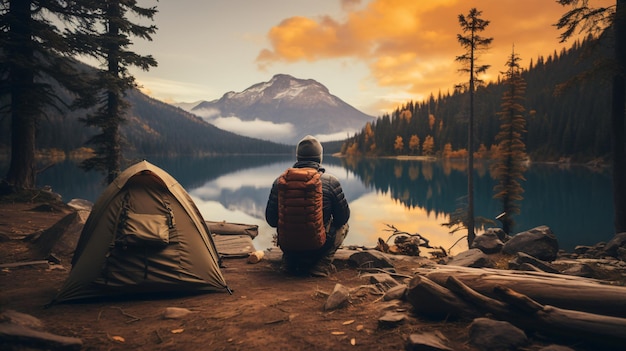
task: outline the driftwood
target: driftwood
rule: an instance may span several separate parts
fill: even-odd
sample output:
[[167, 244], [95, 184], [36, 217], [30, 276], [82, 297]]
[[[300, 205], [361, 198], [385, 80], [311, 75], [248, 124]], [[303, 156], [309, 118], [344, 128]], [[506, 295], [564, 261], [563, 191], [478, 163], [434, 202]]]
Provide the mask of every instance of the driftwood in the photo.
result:
[[539, 331], [548, 330], [552, 334], [604, 343], [610, 345], [624, 345], [626, 342], [626, 319], [616, 317], [599, 315], [580, 311], [568, 310], [546, 305], [544, 306], [524, 295], [520, 294], [512, 289], [501, 287], [496, 287], [495, 292], [507, 303], [533, 316], [534, 328]]
[[[518, 286], [530, 291], [541, 290], [553, 290], [557, 293], [578, 287], [584, 294], [596, 293], [596, 303], [603, 305], [607, 302], [601, 300], [606, 296], [616, 301], [612, 294], [618, 291], [625, 295], [626, 288], [600, 284], [592, 280], [542, 274], [528, 278], [538, 287], [534, 290], [529, 288], [534, 285], [528, 283], [524, 284], [519, 283], [526, 275], [503, 271], [497, 280], [498, 270], [468, 269], [461, 267], [451, 267], [447, 269], [435, 270], [437, 274], [417, 275], [410, 281], [406, 295], [408, 301], [413, 305], [415, 313], [429, 318], [475, 318], [479, 316], [490, 315], [499, 320], [505, 320], [529, 332], [540, 334], [546, 336], [565, 339], [570, 343], [574, 342], [598, 346], [602, 345], [602, 349], [621, 349], [626, 342], [626, 318], [557, 307], [541, 303], [517, 290]], [[471, 283], [483, 290], [487, 286], [491, 287], [488, 296], [475, 289]], [[476, 283], [485, 278], [490, 284]], [[612, 293], [603, 294], [606, 288]], [[435, 280], [430, 280], [427, 276], [433, 276]], [[504, 283], [512, 285], [507, 288]], [[541, 296], [547, 295], [542, 291]]]
[[0, 323], [0, 340], [14, 346], [20, 346], [25, 349], [38, 348], [50, 350], [80, 350], [83, 345], [82, 340], [77, 338], [60, 336], [46, 332], [39, 331], [18, 325], [15, 325], [7, 323]]
[[425, 277], [416, 276], [409, 281], [406, 297], [413, 307], [414, 311], [419, 315], [435, 319], [444, 319], [462, 317], [477, 317], [483, 314], [481, 312], [453, 293], [449, 290]]
[[582, 311], [597, 314], [618, 317], [626, 317], [626, 287], [605, 284], [597, 280], [586, 278], [541, 272], [526, 272], [480, 268], [472, 268], [456, 266], [439, 266], [435, 269], [418, 268], [414, 270], [418, 275], [423, 276], [442, 286], [446, 286], [449, 277], [453, 276], [476, 292], [491, 298], [497, 298], [494, 291], [497, 286], [508, 287], [531, 298], [541, 304], [566, 309]]
[[583, 312], [563, 309], [547, 305], [542, 305], [528, 297], [509, 288], [498, 286], [494, 288], [495, 295], [499, 297], [499, 300], [487, 297], [476, 292], [456, 278], [452, 276], [447, 279], [446, 286], [453, 292], [473, 305], [482, 307], [483, 311], [491, 314], [498, 319], [507, 321], [523, 329], [541, 333], [547, 333], [554, 336], [567, 337], [570, 341], [575, 339], [599, 343], [609, 346], [616, 346], [626, 344], [626, 319]]

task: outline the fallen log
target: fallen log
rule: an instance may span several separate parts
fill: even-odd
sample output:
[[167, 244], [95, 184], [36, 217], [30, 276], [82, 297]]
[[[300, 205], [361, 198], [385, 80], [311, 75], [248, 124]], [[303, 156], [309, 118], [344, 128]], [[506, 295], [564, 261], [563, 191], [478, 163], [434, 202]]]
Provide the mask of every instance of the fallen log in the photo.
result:
[[467, 318], [473, 318], [483, 315], [483, 313], [466, 302], [444, 287], [436, 283], [425, 277], [419, 276], [415, 276], [410, 280], [407, 288], [406, 297], [413, 307], [413, 310], [418, 314], [425, 317], [440, 320], [446, 319]]
[[517, 271], [482, 268], [472, 268], [456, 266], [445, 266], [439, 265], [436, 269], [420, 268], [413, 269], [416, 274], [425, 277], [444, 287], [449, 277], [454, 276], [473, 290], [491, 298], [496, 298], [494, 291], [495, 286], [508, 287], [531, 298], [541, 304], [554, 306], [565, 309], [576, 310], [597, 314], [618, 317], [626, 317], [626, 287], [605, 284], [600, 281], [587, 278], [540, 272]]
[[[439, 316], [452, 316], [469, 318], [486, 315], [491, 315], [495, 319], [506, 321], [528, 332], [541, 334], [545, 337], [562, 340], [568, 343], [582, 343], [596, 347], [602, 346], [602, 350], [615, 349], [622, 349], [626, 341], [626, 319], [571, 310], [562, 309], [547, 305], [542, 305], [525, 295], [516, 292], [512, 289], [499, 286], [495, 287], [494, 293], [499, 299], [487, 297], [473, 290], [454, 276], [449, 277], [446, 283], [447, 289], [423, 277], [412, 280], [407, 293], [407, 298], [414, 308], [415, 313], [426, 317]], [[414, 298], [419, 291], [419, 299]], [[428, 291], [428, 295], [422, 292]]]
[[29, 349], [34, 348], [52, 350], [80, 350], [83, 345], [82, 340], [77, 338], [61, 336], [45, 332], [35, 330], [22, 326], [5, 323], [0, 323], [0, 341], [6, 345], [15, 347], [17, 349]]
[[580, 311], [563, 309], [547, 305], [542, 305], [526, 296], [506, 287], [495, 287], [495, 293], [511, 306], [515, 306], [521, 311], [525, 311], [533, 320], [533, 329], [543, 334], [547, 333], [564, 337], [570, 341], [577, 340], [589, 342], [595, 345], [599, 343], [609, 348], [622, 348], [626, 341], [626, 319], [616, 317], [599, 315]]

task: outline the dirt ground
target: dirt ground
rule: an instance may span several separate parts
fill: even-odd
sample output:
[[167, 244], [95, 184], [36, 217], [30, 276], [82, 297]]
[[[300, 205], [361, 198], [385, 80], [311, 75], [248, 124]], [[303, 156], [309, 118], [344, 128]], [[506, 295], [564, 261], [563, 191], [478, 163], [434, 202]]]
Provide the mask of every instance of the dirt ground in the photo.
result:
[[[113, 300], [55, 305], [45, 309], [68, 275], [71, 257], [60, 257], [61, 264], [50, 267], [46, 264], [1, 269], [0, 274], [0, 311], [11, 310], [32, 315], [43, 321], [45, 331], [58, 335], [81, 338], [84, 350], [367, 350], [404, 350], [408, 336], [417, 332], [440, 331], [449, 341], [449, 346], [455, 350], [477, 350], [468, 344], [468, 322], [433, 322], [411, 316], [408, 302], [382, 302], [381, 296], [357, 287], [370, 283], [344, 261], [337, 264], [338, 272], [327, 278], [286, 276], [278, 270], [277, 264], [264, 260], [256, 264], [248, 264], [245, 259], [227, 259], [222, 272], [233, 293], [213, 293], [189, 296], [173, 296], [146, 299], [141, 297], [130, 300]], [[37, 260], [42, 257], [34, 257], [27, 243], [20, 239], [29, 234], [48, 228], [68, 213], [69, 209], [32, 203], [0, 203], [0, 264]], [[327, 313], [323, 308], [327, 296], [338, 282], [353, 291], [348, 306]], [[387, 310], [407, 311], [410, 319], [397, 327], [381, 328], [377, 319]], [[194, 312], [180, 319], [164, 319], [163, 314], [167, 307], [186, 308]], [[410, 267], [395, 267], [399, 273], [410, 274]], [[25, 349], [4, 344], [0, 341], [0, 348]], [[538, 350], [540, 345], [535, 345], [524, 350]]]

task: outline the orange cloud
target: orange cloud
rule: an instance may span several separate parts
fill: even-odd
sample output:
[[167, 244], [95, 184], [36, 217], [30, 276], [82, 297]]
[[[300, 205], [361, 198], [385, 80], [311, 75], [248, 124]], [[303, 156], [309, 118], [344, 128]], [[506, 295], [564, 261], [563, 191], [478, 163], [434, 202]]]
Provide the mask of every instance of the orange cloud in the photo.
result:
[[[459, 67], [454, 58], [464, 53], [456, 38], [461, 31], [458, 21], [459, 14], [467, 14], [473, 6], [483, 12], [482, 18], [492, 22], [481, 35], [494, 38], [492, 45], [479, 59], [481, 64], [488, 64], [492, 66], [487, 77], [495, 78], [502, 71], [513, 46], [522, 59], [522, 65], [526, 66], [538, 56], [547, 56], [567, 45], [563, 45], [558, 42], [559, 31], [553, 25], [568, 10], [553, 0], [500, 1], [484, 0], [467, 1], [457, 0], [417, 1], [413, 0], [373, 0], [358, 9], [358, 0], [344, 0], [342, 4], [346, 12], [341, 21], [327, 16], [315, 19], [300, 17], [287, 18], [268, 32], [271, 48], [263, 50], [257, 57], [258, 67], [266, 67], [278, 62], [318, 61], [327, 59], [346, 58], [361, 60], [367, 63], [371, 76], [379, 86], [404, 89], [419, 96], [450, 90], [464, 79], [458, 72]], [[611, 4], [611, 0], [597, 0], [598, 5]]]

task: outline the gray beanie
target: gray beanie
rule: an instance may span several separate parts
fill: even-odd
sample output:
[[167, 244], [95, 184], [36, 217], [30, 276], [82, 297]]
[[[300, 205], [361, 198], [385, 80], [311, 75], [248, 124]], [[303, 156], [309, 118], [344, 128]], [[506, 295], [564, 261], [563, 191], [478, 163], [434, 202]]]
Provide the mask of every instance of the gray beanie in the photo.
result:
[[298, 144], [296, 150], [296, 155], [298, 160], [314, 160], [321, 163], [322, 159], [323, 148], [320, 142], [314, 137], [310, 135], [306, 135]]

